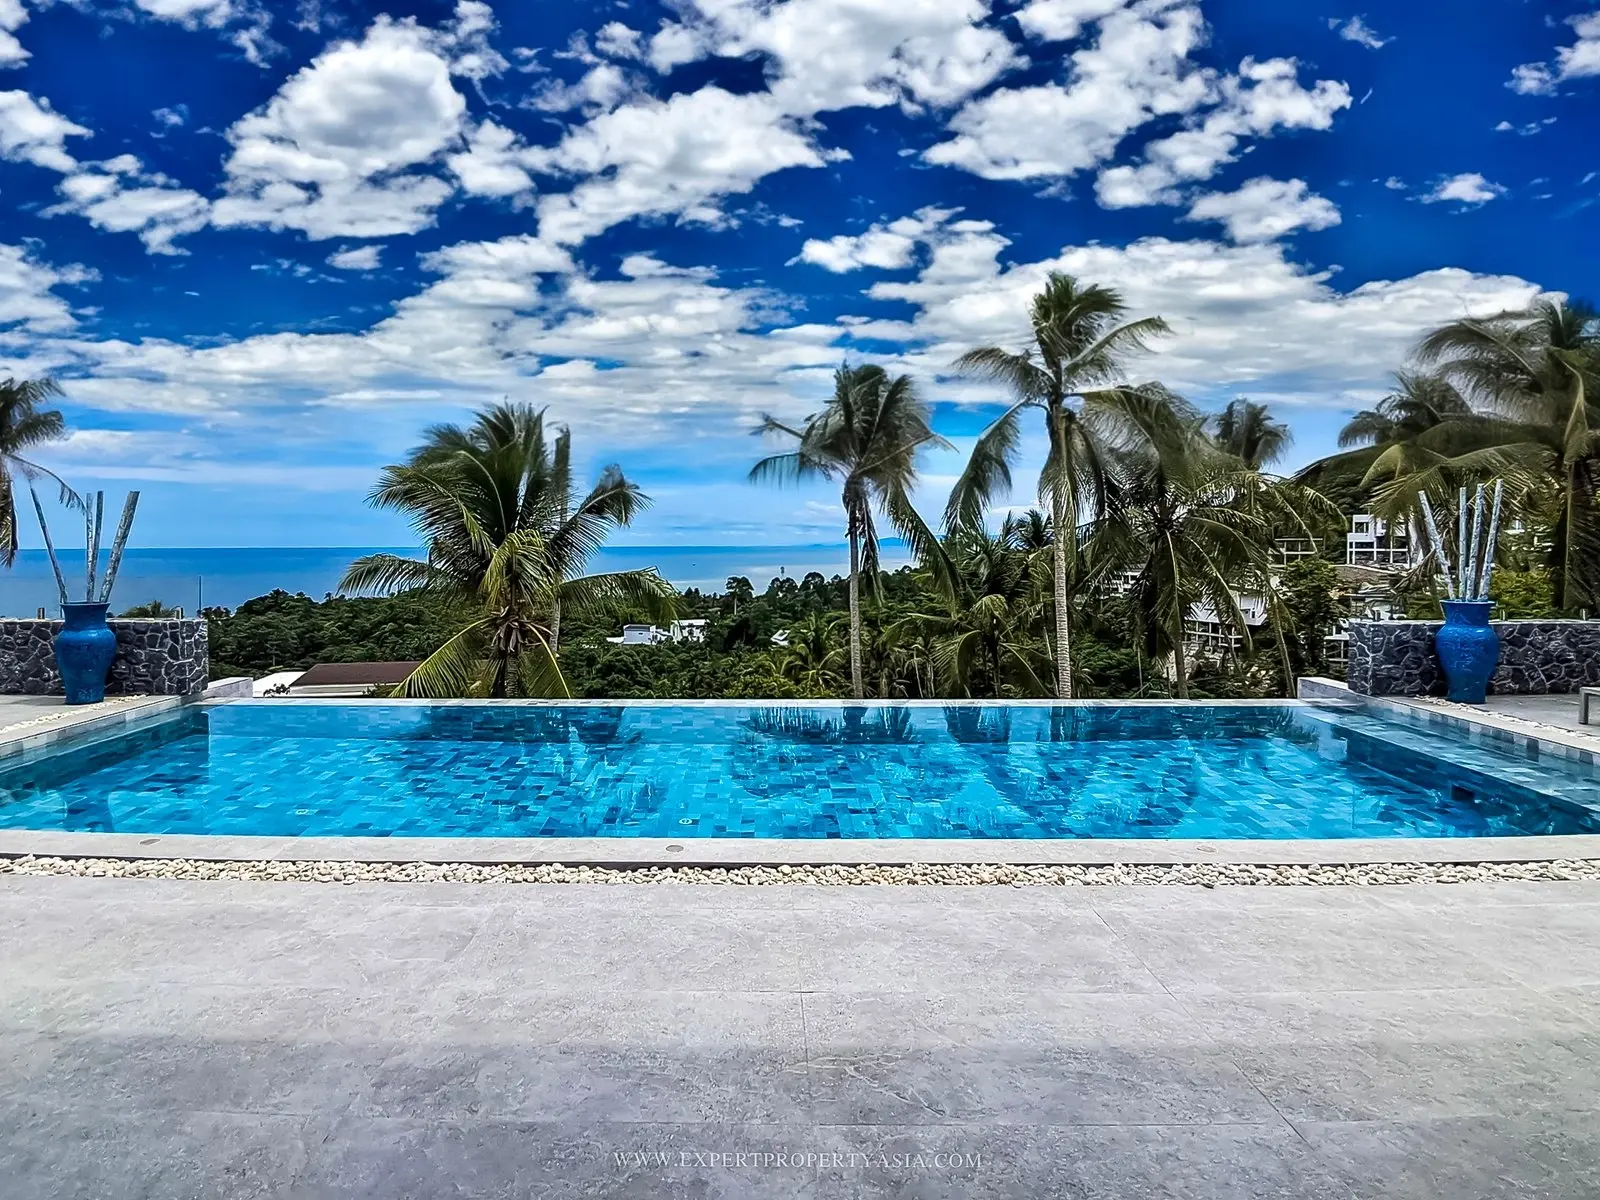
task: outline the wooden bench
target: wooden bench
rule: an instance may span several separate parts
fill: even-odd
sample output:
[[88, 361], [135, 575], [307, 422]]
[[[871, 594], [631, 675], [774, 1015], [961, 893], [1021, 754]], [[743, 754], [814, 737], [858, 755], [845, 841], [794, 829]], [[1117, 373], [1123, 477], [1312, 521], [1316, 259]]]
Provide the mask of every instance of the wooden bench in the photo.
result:
[[1600, 700], [1600, 687], [1587, 687], [1579, 689], [1579, 710], [1580, 723], [1585, 725], [1600, 724]]

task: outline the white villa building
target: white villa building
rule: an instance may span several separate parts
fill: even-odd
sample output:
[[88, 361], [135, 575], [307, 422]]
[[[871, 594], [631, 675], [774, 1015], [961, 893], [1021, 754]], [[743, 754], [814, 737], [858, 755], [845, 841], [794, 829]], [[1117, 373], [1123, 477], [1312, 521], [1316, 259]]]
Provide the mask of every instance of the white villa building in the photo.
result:
[[673, 620], [666, 629], [650, 624], [625, 624], [620, 635], [606, 638], [608, 643], [623, 645], [653, 645], [665, 642], [704, 642], [709, 621], [705, 619]]
[[1372, 566], [1402, 569], [1412, 566], [1412, 546], [1418, 542], [1409, 526], [1395, 526], [1374, 515], [1365, 513], [1352, 515], [1350, 528], [1346, 537], [1346, 564], [1353, 566]]

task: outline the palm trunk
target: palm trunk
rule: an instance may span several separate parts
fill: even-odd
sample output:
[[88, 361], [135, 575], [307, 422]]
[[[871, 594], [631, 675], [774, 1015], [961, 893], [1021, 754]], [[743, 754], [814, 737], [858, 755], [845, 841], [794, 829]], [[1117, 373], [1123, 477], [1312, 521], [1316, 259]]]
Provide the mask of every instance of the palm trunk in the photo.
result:
[[[1066, 579], [1067, 565], [1065, 540], [1068, 535], [1062, 480], [1057, 479], [1052, 490], [1052, 507], [1053, 537], [1052, 541], [1054, 618], [1056, 637], [1055, 657], [1057, 672], [1058, 698], [1068, 700], [1072, 699], [1071, 654], [1068, 602]], [[1051, 415], [1056, 427], [1056, 444], [1064, 447], [1065, 433], [1061, 416], [1058, 412]]]
[[1281, 619], [1274, 606], [1269, 605], [1268, 611], [1271, 616], [1280, 654], [1284, 678], [1284, 693], [1286, 698], [1293, 698], [1295, 693], [1292, 668]]
[[1188, 678], [1184, 656], [1184, 629], [1180, 621], [1178, 632], [1173, 644], [1174, 664], [1174, 687], [1179, 699], [1189, 700]]
[[856, 520], [852, 514], [849, 527], [850, 567], [848, 586], [849, 618], [849, 652], [853, 697], [859, 701], [864, 698], [864, 689], [861, 644], [861, 619], [859, 585], [860, 560], [859, 533]]
[[558, 594], [553, 600], [551, 613], [550, 630], [550, 647], [552, 655], [557, 654], [559, 649], [562, 609]]

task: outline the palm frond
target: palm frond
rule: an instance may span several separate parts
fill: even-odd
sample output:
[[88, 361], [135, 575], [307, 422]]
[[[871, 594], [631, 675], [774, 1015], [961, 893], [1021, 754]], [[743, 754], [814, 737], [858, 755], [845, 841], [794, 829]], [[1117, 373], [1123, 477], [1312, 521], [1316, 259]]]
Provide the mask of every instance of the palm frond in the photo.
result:
[[981, 523], [984, 510], [1012, 486], [1011, 463], [1018, 452], [1021, 438], [1020, 411], [1033, 401], [1025, 400], [1015, 403], [980, 435], [948, 499], [944, 516], [946, 530], [973, 527]]
[[454, 581], [436, 570], [430, 563], [386, 553], [378, 553], [355, 559], [346, 570], [337, 586], [338, 592], [358, 595], [370, 593], [384, 595], [401, 590], [430, 587], [449, 587]]
[[468, 698], [485, 694], [484, 652], [488, 643], [490, 626], [488, 620], [480, 619], [465, 626], [419, 664], [394, 690], [393, 696], [405, 698], [434, 699]]
[[558, 594], [564, 607], [592, 610], [619, 605], [642, 611], [653, 621], [670, 621], [676, 617], [677, 591], [653, 568], [646, 569], [584, 575], [566, 580], [559, 587]]
[[956, 371], [1003, 384], [1022, 402], [1042, 402], [1049, 398], [1053, 379], [1027, 352], [1015, 353], [999, 347], [989, 346], [974, 349], [963, 354], [955, 360], [953, 366]]

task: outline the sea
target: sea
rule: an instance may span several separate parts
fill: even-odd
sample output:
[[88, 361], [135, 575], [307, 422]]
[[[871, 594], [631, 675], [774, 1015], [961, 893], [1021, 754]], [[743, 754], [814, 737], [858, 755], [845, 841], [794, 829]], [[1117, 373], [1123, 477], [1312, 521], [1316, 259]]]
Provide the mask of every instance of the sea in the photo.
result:
[[[129, 548], [125, 552], [111, 601], [113, 613], [154, 601], [192, 613], [209, 606], [235, 607], [249, 599], [280, 589], [320, 599], [336, 591], [340, 577], [355, 558], [383, 550], [415, 557], [415, 548], [377, 547], [301, 547]], [[799, 578], [814, 570], [831, 577], [847, 570], [848, 548], [842, 543], [748, 546], [609, 546], [595, 553], [587, 568], [593, 573], [654, 567], [676, 587], [722, 591], [729, 576], [747, 576], [759, 594], [772, 578], [785, 575]], [[54, 617], [60, 600], [47, 554], [43, 549], [22, 549], [12, 569], [0, 568], [0, 616], [35, 616], [41, 608]], [[84, 550], [57, 549], [72, 600], [82, 599], [85, 580]], [[884, 567], [900, 566], [905, 560], [903, 550], [886, 542], [883, 549]], [[102, 550], [102, 573], [107, 556]]]

